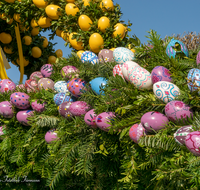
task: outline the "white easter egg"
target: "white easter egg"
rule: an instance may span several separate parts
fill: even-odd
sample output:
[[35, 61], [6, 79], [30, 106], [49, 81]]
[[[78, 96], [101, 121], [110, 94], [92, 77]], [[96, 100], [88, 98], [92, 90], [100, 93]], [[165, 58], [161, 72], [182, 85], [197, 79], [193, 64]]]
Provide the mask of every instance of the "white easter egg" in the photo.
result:
[[57, 93], [65, 93], [69, 92], [67, 88], [67, 82], [65, 81], [59, 81], [54, 84], [54, 88]]
[[134, 53], [130, 50], [127, 48], [121, 47], [117, 47], [119, 48], [115, 48], [113, 52], [113, 56], [114, 60], [119, 64], [122, 64], [126, 62], [127, 61], [135, 60], [134, 59]]
[[156, 97], [165, 102], [166, 103], [167, 103], [175, 99], [176, 96], [180, 95], [180, 89], [174, 84], [170, 82], [164, 81], [160, 81], [156, 83], [153, 86], [153, 91]]
[[129, 81], [128, 76], [128, 70], [132, 68], [134, 66], [139, 66], [139, 64], [135, 62], [131, 61], [126, 61], [122, 66], [122, 73], [124, 77], [127, 81]]
[[133, 67], [129, 70], [128, 71], [128, 78], [131, 83], [136, 87], [141, 90], [144, 89], [152, 89], [152, 85], [153, 85], [152, 83], [151, 76], [150, 72], [143, 68], [139, 66], [135, 65], [136, 66], [131, 66]]

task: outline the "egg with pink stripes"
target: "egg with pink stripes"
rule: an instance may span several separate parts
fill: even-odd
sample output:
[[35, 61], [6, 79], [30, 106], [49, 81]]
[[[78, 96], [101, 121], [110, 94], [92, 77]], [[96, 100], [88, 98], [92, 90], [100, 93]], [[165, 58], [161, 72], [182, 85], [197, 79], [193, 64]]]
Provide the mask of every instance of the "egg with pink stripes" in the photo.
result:
[[143, 136], [147, 134], [146, 133], [145, 129], [142, 125], [141, 123], [139, 124], [135, 124], [130, 128], [129, 133], [129, 137], [136, 143], [138, 143], [139, 139]]
[[113, 76], [119, 75], [120, 76], [124, 79], [124, 77], [122, 73], [122, 65], [120, 64], [118, 64], [114, 66], [113, 71]]

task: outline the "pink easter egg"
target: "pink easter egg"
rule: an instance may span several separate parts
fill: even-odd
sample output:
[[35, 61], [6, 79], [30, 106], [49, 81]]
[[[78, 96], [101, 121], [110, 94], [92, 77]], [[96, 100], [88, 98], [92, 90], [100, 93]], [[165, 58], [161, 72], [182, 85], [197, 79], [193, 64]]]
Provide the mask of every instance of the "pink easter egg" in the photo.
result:
[[112, 62], [114, 60], [113, 57], [113, 51], [112, 51], [108, 49], [102, 49], [98, 54], [99, 62], [101, 63], [108, 62]]
[[116, 74], [120, 76], [124, 79], [124, 77], [122, 73], [122, 65], [120, 64], [118, 64], [114, 66], [113, 71], [113, 76], [116, 76]]
[[39, 90], [38, 88], [38, 84], [36, 80], [30, 79], [28, 80], [26, 80], [25, 83], [25, 88], [26, 88], [28, 93], [33, 92], [35, 92]]
[[111, 125], [111, 123], [110, 123], [113, 119], [115, 116], [116, 115], [112, 112], [104, 112], [102, 113], [97, 116], [95, 121], [97, 125], [100, 129], [105, 131], [107, 132], [110, 130], [108, 129]]
[[165, 127], [169, 122], [168, 118], [163, 114], [159, 112], [153, 111], [152, 112], [148, 112], [144, 114], [141, 118], [141, 123], [146, 130], [149, 131], [153, 131], [153, 130], [157, 131]]
[[0, 136], [6, 134], [6, 125], [2, 125], [4, 126], [0, 126]]
[[16, 86], [16, 90], [19, 90], [17, 91], [22, 90], [26, 90], [26, 89], [24, 84], [20, 84]]
[[92, 128], [97, 128], [96, 121], [95, 123], [96, 117], [96, 113], [95, 115], [94, 109], [93, 109], [89, 111], [85, 114], [84, 119], [85, 123], [91, 127]]
[[75, 66], [67, 65], [68, 66], [64, 66], [61, 70], [61, 75], [62, 77], [67, 79], [71, 79], [72, 75], [76, 76], [74, 77], [79, 77], [78, 71], [79, 73], [79, 71]]
[[71, 118], [73, 116], [71, 112], [70, 113], [70, 109], [69, 109], [71, 104], [73, 103], [71, 102], [64, 102], [60, 104], [59, 107], [59, 112], [62, 117], [67, 118]]
[[31, 106], [33, 110], [39, 112], [43, 112], [45, 109], [45, 105], [46, 103], [45, 102], [41, 104], [42, 103], [38, 103], [38, 100], [35, 100], [35, 101], [31, 103]]
[[200, 131], [196, 131], [192, 132], [188, 134], [187, 135], [185, 139], [185, 144], [189, 151], [195, 155], [196, 156], [200, 156], [200, 148], [199, 150], [200, 146]]
[[43, 76], [41, 72], [40, 71], [36, 71], [32, 73], [29, 78], [34, 80], [38, 80], [36, 79], [40, 78], [38, 79], [43, 78]]
[[199, 51], [196, 57], [196, 60], [197, 66], [200, 62], [200, 51]]
[[2, 93], [10, 91], [14, 91], [16, 88], [16, 87], [15, 83], [8, 79], [4, 79], [0, 81], [0, 93]]
[[193, 114], [191, 110], [190, 111], [190, 107], [183, 102], [182, 101], [178, 101], [174, 100], [176, 101], [170, 101], [170, 102], [166, 104], [165, 109], [165, 113], [169, 120], [170, 120], [174, 122], [179, 122], [177, 121], [182, 120], [184, 122], [185, 119], [187, 119], [187, 117], [192, 118], [193, 116]]
[[73, 101], [69, 108], [70, 112], [75, 116], [80, 116], [86, 114], [90, 107], [86, 102], [82, 101], [75, 101], [74, 103]]
[[22, 124], [26, 126], [30, 126], [28, 123], [28, 122], [27, 118], [30, 116], [34, 115], [34, 112], [31, 110], [22, 110], [24, 111], [19, 111], [16, 115], [17, 120]]
[[41, 78], [38, 82], [38, 87], [40, 90], [45, 89], [46, 90], [50, 89], [54, 90], [54, 81], [48, 78]]
[[51, 142], [59, 139], [57, 136], [57, 135], [56, 131], [55, 133], [56, 129], [52, 129], [48, 131], [45, 135], [45, 140], [47, 143], [51, 143]]
[[147, 134], [146, 133], [145, 129], [142, 125], [141, 123], [139, 124], [135, 124], [130, 128], [129, 133], [129, 137], [136, 143], [138, 143], [139, 139], [143, 136]]
[[16, 92], [12, 94], [11, 93], [10, 99], [11, 103], [16, 107], [20, 109], [26, 109], [30, 107], [29, 98], [30, 98], [29, 95], [25, 94], [27, 93], [20, 92]]
[[44, 78], [47, 78], [51, 76], [53, 71], [53, 68], [51, 64], [45, 64], [41, 67], [40, 71]]
[[12, 118], [14, 115], [14, 110], [11, 103], [8, 101], [2, 101], [4, 102], [0, 102], [0, 115], [1, 115], [6, 118]]

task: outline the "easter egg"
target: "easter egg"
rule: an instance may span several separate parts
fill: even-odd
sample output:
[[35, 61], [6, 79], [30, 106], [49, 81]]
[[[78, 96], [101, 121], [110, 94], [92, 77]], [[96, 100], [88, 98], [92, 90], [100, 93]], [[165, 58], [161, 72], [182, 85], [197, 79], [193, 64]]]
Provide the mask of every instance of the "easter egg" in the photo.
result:
[[152, 112], [148, 112], [144, 114], [141, 118], [141, 123], [146, 130], [149, 131], [157, 131], [164, 128], [169, 122], [168, 118], [163, 114], [159, 112], [153, 111]]
[[92, 24], [92, 20], [86, 15], [83, 15], [83, 14], [79, 16], [78, 20], [78, 24], [81, 29], [81, 30], [86, 31], [88, 31]]
[[102, 36], [98, 33], [93, 33], [89, 38], [89, 46], [91, 50], [95, 53], [99, 53], [101, 49], [103, 49], [104, 44], [104, 40]]
[[200, 148], [199, 150], [200, 144], [200, 131], [196, 131], [192, 132], [188, 134], [187, 135], [185, 139], [185, 144], [189, 151], [195, 155], [196, 156], [200, 156]]
[[16, 90], [19, 90], [17, 91], [22, 90], [26, 90], [26, 89], [24, 84], [20, 84], [16, 86]]
[[72, 102], [76, 101], [75, 97], [72, 97], [68, 95], [65, 93], [58, 93], [54, 95], [54, 100], [55, 104], [59, 106], [61, 103], [66, 102]]
[[139, 124], [135, 124], [130, 128], [129, 133], [129, 137], [136, 143], [138, 143], [139, 139], [143, 136], [146, 135], [145, 129], [142, 125], [141, 123]]
[[12, 118], [14, 115], [14, 109], [12, 108], [12, 104], [8, 101], [2, 101], [4, 102], [0, 102], [0, 115], [1, 115], [5, 118]]
[[97, 55], [95, 53], [88, 51], [85, 52], [87, 53], [82, 53], [81, 57], [81, 61], [84, 63], [87, 62], [91, 62], [89, 63], [95, 64], [99, 62]]
[[73, 116], [71, 112], [70, 113], [70, 109], [69, 109], [71, 104], [73, 103], [71, 102], [64, 102], [59, 105], [59, 110], [58, 110], [61, 116], [65, 118], [71, 118]]
[[[185, 56], [189, 57], [189, 53], [187, 48], [185, 44], [182, 42], [178, 40], [176, 40], [173, 38], [169, 43], [167, 46], [166, 50], [166, 54], [171, 58], [171, 57], [175, 58], [176, 54], [178, 52], [182, 52], [186, 55]], [[181, 51], [178, 51], [176, 52], [173, 48], [173, 47], [175, 48], [177, 43], [178, 44], [179, 44], [181, 48]]]
[[68, 65], [66, 66], [64, 66], [61, 70], [61, 76], [64, 78], [70, 79], [73, 75], [76, 77], [80, 76], [78, 74], [79, 70], [74, 66]]
[[36, 79], [40, 78], [38, 79], [43, 78], [43, 76], [41, 72], [40, 71], [36, 71], [32, 73], [29, 78], [34, 80], [38, 80]]
[[122, 72], [122, 73], [124, 77], [127, 81], [129, 81], [128, 77], [128, 73], [129, 69], [130, 71], [134, 68], [131, 67], [139, 66], [139, 64], [135, 62], [131, 61], [126, 61], [126, 62], [122, 64], [122, 70], [121, 68]]
[[176, 122], [180, 121], [180, 120], [184, 122], [187, 118], [187, 117], [192, 118], [193, 116], [193, 114], [189, 106], [186, 104], [184, 102], [175, 100], [176, 101], [170, 101], [170, 102], [166, 104], [165, 109], [165, 113], [166, 115], [169, 119], [170, 120], [174, 122]]
[[174, 137], [175, 141], [181, 145], [185, 145], [185, 141], [187, 134], [188, 134], [193, 131], [192, 126], [193, 125], [187, 125], [189, 126], [184, 126], [180, 128], [174, 133]]
[[27, 93], [20, 92], [16, 92], [12, 94], [11, 93], [10, 99], [11, 103], [16, 107], [20, 109], [26, 109], [30, 107], [29, 98], [30, 98], [29, 95], [25, 94]]
[[54, 88], [56, 92], [61, 93], [61, 92], [65, 93], [69, 92], [67, 88], [67, 82], [63, 81], [58, 81], [54, 84]]
[[56, 131], [55, 133], [56, 129], [52, 129], [48, 131], [45, 135], [45, 141], [50, 144], [52, 141], [58, 140], [57, 134]]
[[171, 74], [170, 74], [168, 69], [162, 66], [157, 66], [152, 70], [151, 75], [152, 82], [153, 84], [160, 81], [166, 81], [170, 82], [172, 81]]
[[200, 51], [199, 51], [196, 57], [196, 60], [197, 66], [200, 62]]
[[4, 126], [0, 126], [0, 136], [6, 134], [6, 125], [2, 125]]
[[31, 116], [35, 113], [31, 110], [22, 110], [24, 111], [19, 111], [16, 115], [17, 120], [22, 124], [26, 126], [29, 126], [27, 118], [30, 116]]
[[52, 80], [48, 78], [41, 78], [38, 82], [38, 86], [40, 90], [45, 89], [46, 90], [50, 89], [54, 90], [54, 84], [53, 80]]
[[44, 64], [41, 68], [41, 70], [40, 70], [44, 78], [47, 78], [51, 76], [53, 71], [53, 68], [51, 64]]
[[113, 51], [112, 51], [108, 49], [104, 49], [100, 50], [100, 52], [98, 54], [98, 58], [100, 63], [109, 62], [110, 62], [114, 61], [113, 56]]
[[189, 88], [191, 92], [198, 90], [198, 89], [200, 85], [200, 69], [193, 68], [195, 69], [191, 69], [188, 74], [187, 77], [188, 81], [187, 79], [188, 84], [188, 88]]
[[114, 66], [113, 69], [113, 76], [116, 76], [116, 74], [120, 76], [124, 79], [124, 77], [122, 73], [122, 65], [120, 64], [118, 64]]
[[86, 114], [90, 107], [86, 102], [82, 101], [74, 101], [76, 102], [72, 102], [69, 109], [72, 114], [72, 115], [76, 116], [80, 116]]
[[107, 132], [109, 131], [109, 127], [111, 126], [111, 121], [113, 121], [115, 116], [116, 115], [112, 112], [102, 112], [104, 113], [100, 113], [99, 116], [98, 114], [95, 121], [97, 126], [102, 130], [103, 130]]
[[38, 84], [36, 80], [32, 79], [29, 79], [25, 81], [25, 88], [26, 88], [28, 93], [33, 92], [37, 92], [35, 91], [40, 90], [38, 88]]
[[85, 114], [84, 119], [85, 123], [92, 128], [97, 128], [96, 121], [95, 123], [96, 117], [96, 113], [95, 115], [94, 109], [93, 109], [89, 111]]
[[98, 77], [94, 79], [89, 82], [93, 91], [97, 94], [100, 95], [100, 94], [104, 95], [104, 94], [103, 90], [101, 93], [101, 89], [104, 88], [107, 82], [107, 79], [102, 77]]
[[0, 93], [2, 93], [10, 91], [14, 91], [16, 88], [16, 87], [15, 83], [8, 79], [4, 79], [0, 81]]
[[73, 96], [78, 97], [86, 90], [86, 86], [85, 88], [86, 83], [85, 81], [79, 78], [75, 78], [71, 80], [70, 80], [68, 84], [67, 83], [67, 87], [69, 91]]
[[152, 83], [151, 76], [150, 72], [143, 68], [139, 66], [134, 66], [129, 70], [128, 71], [128, 78], [131, 83], [137, 88], [141, 90], [144, 89], [152, 89], [152, 85], [153, 85]]
[[153, 91], [156, 97], [163, 101], [163, 102], [168, 103], [168, 102], [174, 100], [179, 94], [180, 96], [180, 91], [178, 87], [174, 84], [169, 82], [163, 81], [162, 81], [155, 83], [153, 86]]
[[45, 104], [47, 103], [39, 103], [38, 100], [35, 100], [35, 101], [31, 103], [31, 106], [33, 110], [39, 112], [43, 112], [45, 109]]
[[131, 61], [135, 59], [134, 57], [134, 53], [130, 50], [127, 48], [121, 47], [117, 47], [119, 48], [114, 49], [113, 53], [113, 57], [115, 61], [119, 64], [122, 64], [126, 62], [127, 61]]

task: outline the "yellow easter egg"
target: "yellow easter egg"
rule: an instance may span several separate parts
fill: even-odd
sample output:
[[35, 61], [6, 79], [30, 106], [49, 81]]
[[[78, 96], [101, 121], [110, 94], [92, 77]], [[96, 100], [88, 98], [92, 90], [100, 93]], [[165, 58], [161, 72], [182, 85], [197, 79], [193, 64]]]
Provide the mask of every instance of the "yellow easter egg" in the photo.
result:
[[77, 53], [78, 56], [81, 60], [81, 56], [84, 51], [83, 50], [79, 50]]
[[103, 11], [110, 10], [108, 11], [113, 11], [114, 9], [114, 5], [112, 0], [102, 0], [100, 3], [100, 7]]
[[92, 20], [86, 15], [80, 15], [78, 19], [78, 24], [82, 31], [83, 30], [84, 31], [88, 31], [91, 26], [92, 22]]
[[113, 32], [113, 36], [116, 37], [118, 36], [116, 35], [119, 35], [121, 39], [122, 38], [123, 39], [125, 35], [125, 28], [123, 24], [119, 23], [117, 23], [114, 27], [115, 31]]
[[49, 17], [45, 17], [41, 16], [38, 21], [38, 25], [43, 28], [47, 28], [51, 26], [51, 21], [52, 21]]
[[78, 34], [74, 32], [70, 34], [69, 37], [69, 41], [72, 47], [77, 50], [81, 50], [85, 48], [82, 46], [84, 44], [81, 42], [77, 42], [77, 40], [76, 39], [72, 39], [73, 35], [74, 34]]
[[45, 11], [48, 17], [54, 20], [57, 20], [61, 14], [61, 12], [57, 10], [61, 8], [60, 7], [56, 5], [51, 5], [53, 4], [49, 5], [45, 8]]
[[103, 48], [104, 42], [103, 38], [102, 37], [99, 33], [94, 33], [90, 36], [89, 41], [89, 45], [91, 50], [95, 53], [99, 53], [99, 51]]
[[69, 16], [70, 15], [75, 16], [78, 11], [79, 13], [79, 9], [80, 8], [76, 7], [76, 5], [72, 3], [68, 3], [67, 5], [66, 3], [65, 10], [66, 14]]
[[81, 0], [84, 2], [84, 6], [88, 6], [90, 1], [92, 0]]
[[48, 2], [43, 0], [33, 0], [33, 2], [35, 5], [36, 6], [39, 8], [45, 8], [48, 4]]
[[104, 16], [102, 17], [98, 20], [98, 29], [102, 31], [104, 34], [106, 32], [106, 28], [109, 28], [110, 26], [110, 19], [107, 17]]

